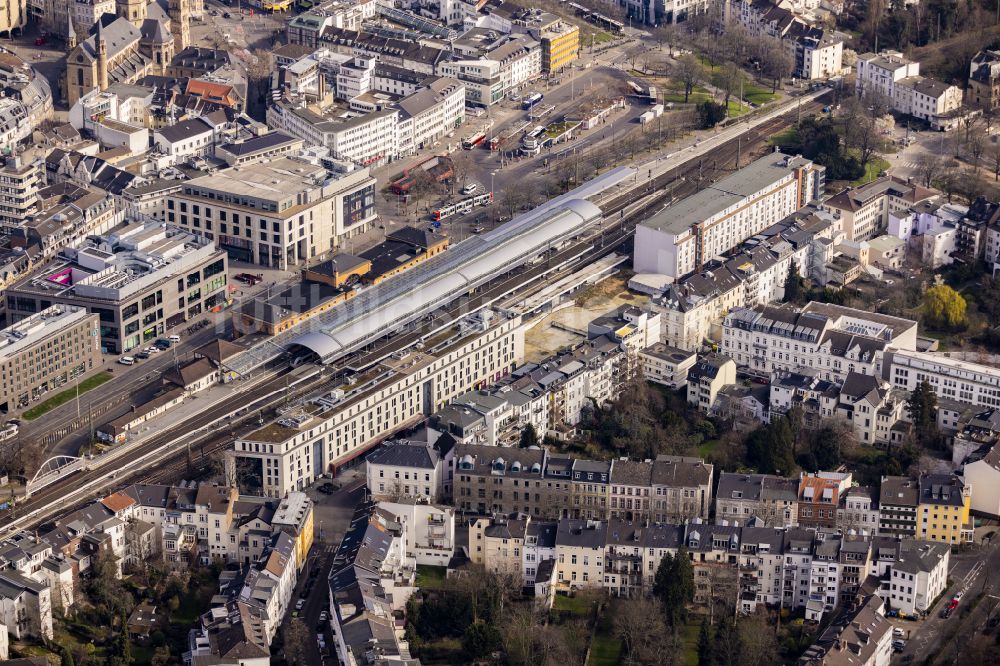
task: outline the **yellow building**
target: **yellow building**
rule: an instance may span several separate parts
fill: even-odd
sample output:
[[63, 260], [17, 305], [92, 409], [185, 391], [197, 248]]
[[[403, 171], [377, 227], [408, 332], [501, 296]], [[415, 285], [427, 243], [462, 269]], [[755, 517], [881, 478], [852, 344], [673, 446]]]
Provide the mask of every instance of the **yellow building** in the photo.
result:
[[968, 543], [973, 540], [973, 526], [970, 518], [971, 488], [958, 477], [952, 474], [923, 474], [919, 480], [919, 495], [917, 511], [917, 525], [916, 536], [917, 540], [938, 541], [951, 544]]
[[272, 521], [272, 528], [286, 532], [295, 537], [296, 568], [301, 569], [305, 563], [314, 540], [314, 518], [313, 503], [304, 492], [290, 492], [280, 503]]
[[10, 36], [12, 31], [17, 30], [23, 30], [27, 22], [28, 15], [26, 0], [4, 0], [0, 5], [0, 32]]
[[558, 20], [544, 27], [540, 33], [540, 40], [542, 48], [542, 70], [547, 73], [555, 72], [577, 59], [579, 52], [579, 28], [571, 24]]

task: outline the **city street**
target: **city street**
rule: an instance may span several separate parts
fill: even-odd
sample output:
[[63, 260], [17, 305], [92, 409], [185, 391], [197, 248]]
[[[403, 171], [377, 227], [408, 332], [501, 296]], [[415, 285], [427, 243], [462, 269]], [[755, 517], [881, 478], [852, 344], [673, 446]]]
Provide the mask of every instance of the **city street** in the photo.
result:
[[303, 607], [296, 616], [305, 623], [311, 639], [306, 647], [307, 665], [337, 664], [336, 658], [321, 655], [315, 635], [322, 633], [326, 642], [328, 654], [332, 652], [332, 640], [329, 621], [320, 622], [321, 612], [330, 610], [328, 579], [336, 550], [348, 527], [356, 505], [363, 499], [365, 482], [362, 467], [343, 472], [332, 482], [340, 488], [327, 496], [316, 489], [328, 480], [322, 479], [306, 492], [314, 502], [314, 520], [315, 540], [309, 555], [308, 563], [301, 572], [290, 604], [291, 608], [283, 620], [283, 630], [294, 618], [294, 607], [300, 599], [304, 601]]
[[[929, 663], [952, 663], [955, 653], [972, 637], [982, 634], [987, 624], [987, 618], [996, 615], [1000, 605], [1000, 539], [983, 544], [977, 534], [977, 544], [964, 552], [952, 552], [949, 576], [950, 585], [924, 618], [916, 621], [892, 619], [893, 625], [904, 630], [905, 649], [894, 656], [894, 663], [919, 663], [929, 659]], [[941, 618], [941, 612], [957, 593], [963, 593], [959, 605], [949, 618]], [[994, 528], [980, 528], [980, 532], [989, 533]]]

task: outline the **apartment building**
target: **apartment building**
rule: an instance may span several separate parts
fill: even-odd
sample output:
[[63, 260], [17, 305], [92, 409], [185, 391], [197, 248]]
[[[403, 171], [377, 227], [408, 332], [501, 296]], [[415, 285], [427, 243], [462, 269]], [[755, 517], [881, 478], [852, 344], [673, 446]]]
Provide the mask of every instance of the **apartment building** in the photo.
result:
[[736, 384], [736, 363], [730, 358], [721, 354], [712, 352], [701, 357], [693, 367], [688, 371], [687, 386], [687, 403], [706, 413], [711, 411], [717, 400], [720, 391], [726, 386]]
[[604, 578], [605, 547], [607, 538], [608, 526], [606, 522], [581, 519], [564, 519], [558, 522], [555, 543], [556, 563], [555, 567], [557, 587], [570, 590], [602, 587]]
[[51, 591], [48, 584], [39, 582], [12, 569], [0, 570], [0, 625], [4, 626], [7, 633], [16, 640], [24, 640], [31, 638], [42, 640], [53, 640]]
[[226, 455], [227, 469], [235, 470], [237, 465], [252, 468], [254, 478], [261, 480], [261, 492], [268, 496], [284, 496], [288, 491], [304, 488], [319, 476], [353, 459], [392, 433], [422, 421], [436, 409], [479, 384], [496, 381], [508, 373], [523, 357], [523, 334], [518, 317], [495, 321], [483, 331], [467, 330], [434, 354], [415, 350], [400, 358], [389, 358], [365, 373], [353, 389], [335, 403], [302, 405], [256, 431], [236, 440]]
[[994, 443], [979, 460], [970, 461], [965, 464], [962, 470], [963, 477], [968, 485], [976, 490], [970, 504], [970, 510], [979, 515], [995, 518], [1000, 516], [1000, 445]]
[[880, 377], [887, 366], [886, 353], [895, 350], [912, 350], [916, 348], [917, 324], [913, 321], [834, 305], [811, 302], [800, 310], [781, 306], [766, 306], [749, 309], [738, 308], [729, 313], [724, 320], [721, 352], [734, 360], [738, 366], [769, 374], [777, 370], [817, 369], [821, 378], [840, 383], [844, 382], [850, 372]]
[[[706, 524], [697, 519], [681, 524], [639, 524], [616, 518], [605, 521], [562, 519], [555, 523], [540, 523], [520, 515], [486, 518], [476, 522], [474, 543], [483, 543], [493, 556], [487, 569], [508, 570], [514, 547], [532, 554], [531, 564], [554, 558], [557, 588], [568, 591], [576, 589], [603, 589], [615, 596], [630, 597], [651, 593], [659, 563], [665, 555], [678, 556], [684, 548], [694, 570], [696, 605], [738, 599], [738, 611], [752, 614], [759, 605], [803, 611], [810, 621], [819, 621], [839, 606], [850, 603], [863, 589], [876, 590], [885, 599], [896, 593], [892, 606], [914, 614], [926, 612], [929, 604], [940, 592], [948, 568], [949, 550], [945, 544], [925, 544], [913, 540], [842, 534], [796, 527], [764, 527], [759, 525]], [[534, 573], [526, 560], [525, 585]], [[544, 534], [542, 539], [532, 538], [532, 534]]]
[[420, 565], [447, 567], [456, 549], [455, 532], [455, 516], [453, 507], [410, 501], [402, 502], [379, 502], [376, 510], [400, 526], [405, 545], [405, 557]]
[[878, 532], [880, 516], [879, 509], [879, 493], [872, 488], [861, 486], [853, 486], [842, 493], [837, 511], [837, 524], [841, 529], [852, 530], [857, 534], [866, 535], [873, 535]]
[[[840, 224], [834, 215], [811, 204], [750, 239], [739, 252], [729, 258], [709, 263], [700, 271], [653, 291], [649, 307], [661, 314], [663, 341], [685, 350], [694, 350], [713, 337], [713, 331], [728, 311], [736, 307], [752, 307], [783, 299], [785, 281], [793, 263], [800, 275], [815, 278], [832, 253], [830, 249], [841, 240]], [[632, 284], [633, 288], [646, 291], [634, 277]]]
[[1000, 102], [1000, 51], [985, 49], [976, 54], [972, 59], [970, 63], [968, 82], [966, 92], [966, 100], [970, 106], [988, 111], [995, 109]]
[[422, 438], [390, 440], [366, 458], [367, 489], [377, 499], [401, 498], [424, 498], [431, 502], [439, 502], [451, 496], [451, 476], [453, 468], [454, 437], [428, 429]]
[[882, 477], [879, 493], [879, 524], [878, 533], [882, 535], [914, 538], [917, 534], [917, 511], [919, 496], [919, 487], [917, 481], [906, 477]]
[[884, 365], [887, 379], [896, 387], [909, 391], [915, 390], [922, 382], [927, 381], [941, 399], [957, 401], [975, 406], [990, 407], [1000, 407], [1000, 370], [992, 366], [962, 359], [958, 354], [921, 352], [910, 349], [897, 349], [888, 354]]
[[892, 217], [939, 196], [937, 192], [901, 180], [891, 176], [887, 176], [861, 186], [847, 188], [820, 203], [821, 209], [830, 212], [839, 218], [845, 238], [850, 241], [868, 241], [888, 231], [892, 232], [890, 228]]
[[950, 557], [950, 546], [943, 543], [927, 543], [905, 539], [898, 542], [896, 555], [887, 582], [883, 582], [882, 589], [889, 603], [901, 613], [911, 616], [924, 615], [930, 610], [932, 604], [947, 588]]
[[530, 516], [517, 513], [479, 518], [471, 523], [469, 529], [469, 559], [474, 563], [483, 565], [487, 570], [509, 574], [521, 575], [527, 528], [531, 521]]
[[815, 19], [788, 3], [775, 3], [770, 0], [738, 0], [723, 4], [723, 11], [732, 24], [740, 26], [751, 36], [759, 39], [768, 37], [780, 39], [793, 59], [793, 76], [806, 80], [824, 79], [840, 74], [843, 67], [843, 43], [833, 31], [824, 30], [822, 26], [814, 25]]
[[170, 329], [226, 303], [227, 259], [211, 240], [157, 225], [145, 225], [133, 223], [100, 238], [87, 241], [78, 248], [66, 248], [60, 257], [21, 279], [6, 291], [7, 315], [17, 321], [55, 305], [78, 307], [99, 316], [100, 347], [102, 352], [123, 353], [149, 343]]
[[386, 514], [372, 505], [364, 503], [357, 507], [349, 527], [334, 556], [334, 566], [328, 579], [333, 641], [333, 647], [341, 664], [362, 663], [374, 652], [386, 663], [412, 662], [407, 643], [397, 632], [394, 611], [401, 611], [413, 590], [416, 579], [416, 564], [414, 558], [407, 556], [407, 532]]
[[227, 169], [185, 182], [180, 192], [170, 194], [166, 201], [167, 221], [208, 240], [214, 241], [234, 259], [282, 269], [303, 264], [342, 245], [346, 239], [369, 229], [376, 216], [374, 204], [375, 179], [370, 176], [367, 169], [348, 166], [337, 172], [304, 159], [282, 157], [271, 161]]
[[973, 539], [974, 526], [970, 519], [970, 512], [972, 489], [961, 477], [953, 474], [930, 474], [921, 474], [918, 481], [918, 501], [916, 517], [916, 538], [921, 541], [938, 541], [951, 544], [971, 543]]
[[871, 53], [859, 54], [855, 65], [857, 94], [870, 90], [884, 96], [898, 113], [911, 115], [929, 123], [932, 129], [948, 130], [956, 126], [963, 97], [961, 89], [920, 75], [920, 63], [908, 60], [900, 52], [884, 51], [879, 54]]
[[806, 204], [822, 195], [824, 186], [824, 168], [805, 159], [776, 152], [765, 156], [694, 195], [680, 201], [637, 226], [636, 237], [635, 270], [641, 273], [656, 273], [677, 279], [697, 270], [712, 259], [735, 248], [751, 237], [787, 217]]
[[845, 610], [845, 615], [826, 629], [815, 643], [807, 649], [798, 662], [800, 666], [845, 666], [849, 665], [870, 666], [883, 666], [889, 663], [892, 653], [893, 627], [885, 615], [886, 605], [882, 597], [869, 591], [858, 595], [854, 604]]
[[102, 366], [99, 331], [99, 317], [81, 307], [54, 305], [36, 314], [28, 316], [0, 331], [0, 412], [8, 414], [19, 412], [51, 392], [81, 379]]
[[753, 520], [758, 520], [768, 527], [785, 527], [796, 526], [799, 514], [798, 507], [798, 481], [770, 475], [729, 473], [723, 472], [720, 476], [715, 498], [715, 521], [737, 525], [749, 526]]
[[123, 220], [123, 216], [116, 206], [114, 200], [105, 193], [97, 189], [68, 182], [61, 182], [38, 189], [36, 204], [32, 214], [22, 220], [15, 226], [7, 229], [10, 247], [19, 248], [27, 254], [37, 263], [55, 256], [67, 247], [79, 247], [90, 235], [105, 234]]
[[815, 473], [803, 472], [800, 475], [798, 493], [798, 525], [807, 528], [833, 528], [837, 526], [837, 512], [843, 494], [851, 487], [852, 477], [851, 473], [827, 472], [819, 472]]
[[697, 353], [658, 342], [638, 352], [643, 379], [674, 389], [686, 386], [688, 373], [697, 361]]
[[39, 160], [29, 160], [22, 157], [13, 156], [6, 158], [0, 170], [0, 229], [7, 233], [19, 226], [36, 211], [37, 204], [37, 191], [45, 185], [44, 172], [44, 163]]
[[662, 523], [666, 522], [677, 523], [696, 518], [707, 519], [711, 508], [714, 467], [699, 458], [684, 457], [661, 454], [652, 462], [651, 485], [651, 503], [650, 522]]

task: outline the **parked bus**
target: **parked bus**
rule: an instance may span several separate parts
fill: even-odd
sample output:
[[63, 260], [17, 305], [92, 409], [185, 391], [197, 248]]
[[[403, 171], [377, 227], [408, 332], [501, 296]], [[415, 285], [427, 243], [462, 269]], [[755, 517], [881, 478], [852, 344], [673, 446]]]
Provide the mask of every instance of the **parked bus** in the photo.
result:
[[523, 110], [530, 110], [534, 106], [540, 102], [541, 102], [544, 96], [540, 93], [534, 93], [523, 100], [522, 105]]
[[462, 145], [463, 149], [467, 150], [471, 150], [480, 145], [481, 145], [486, 138], [486, 133], [481, 133], [468, 138], [463, 140]]

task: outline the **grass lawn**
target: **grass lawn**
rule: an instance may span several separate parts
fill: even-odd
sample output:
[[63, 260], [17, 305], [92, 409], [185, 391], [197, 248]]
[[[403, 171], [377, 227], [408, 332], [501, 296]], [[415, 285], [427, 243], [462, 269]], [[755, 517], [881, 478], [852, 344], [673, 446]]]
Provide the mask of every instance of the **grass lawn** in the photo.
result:
[[[56, 394], [35, 406], [24, 412], [23, 417], [28, 420], [33, 420], [53, 409], [74, 399], [77, 394], [77, 387], [74, 385], [68, 389]], [[81, 381], [79, 385], [79, 392], [82, 396], [83, 393], [99, 386], [112, 378], [112, 374], [105, 372], [99, 372], [99, 373]]]
[[750, 83], [745, 83], [743, 91], [743, 96], [746, 101], [758, 106], [766, 103], [772, 101], [777, 98], [776, 94], [771, 92], [770, 88], [766, 88]]
[[622, 644], [620, 640], [611, 636], [601, 633], [597, 633], [593, 638], [590, 656], [586, 666], [616, 666], [621, 663]]
[[443, 587], [446, 576], [447, 568], [442, 566], [418, 565], [417, 569], [416, 586], [421, 589], [435, 589]]
[[[615, 41], [615, 37], [609, 33], [602, 31], [592, 34], [593, 45], [595, 45]], [[586, 46], [590, 38], [581, 38], [581, 42]]]
[[728, 117], [738, 117], [747, 113], [752, 109], [748, 106], [743, 105], [736, 101], [731, 100], [728, 105]]
[[883, 158], [875, 156], [870, 160], [866, 167], [865, 174], [860, 178], [851, 183], [852, 185], [857, 186], [870, 182], [878, 178], [880, 173], [891, 166], [889, 162]]
[[698, 661], [697, 644], [700, 631], [701, 621], [701, 617], [691, 617], [686, 625], [681, 628], [680, 636], [683, 653], [681, 657], [681, 663], [685, 666], [698, 666]]
[[797, 138], [797, 128], [793, 126], [787, 128], [781, 132], [773, 135], [768, 139], [768, 145], [774, 146], [789, 145], [794, 145], [798, 143]]
[[592, 605], [592, 599], [582, 596], [571, 597], [564, 595], [556, 595], [554, 603], [554, 609], [558, 611], [567, 611], [579, 617], [587, 617], [591, 611]]
[[719, 439], [713, 439], [702, 442], [697, 448], [698, 456], [706, 460], [710, 458], [718, 447], [721, 442]]

